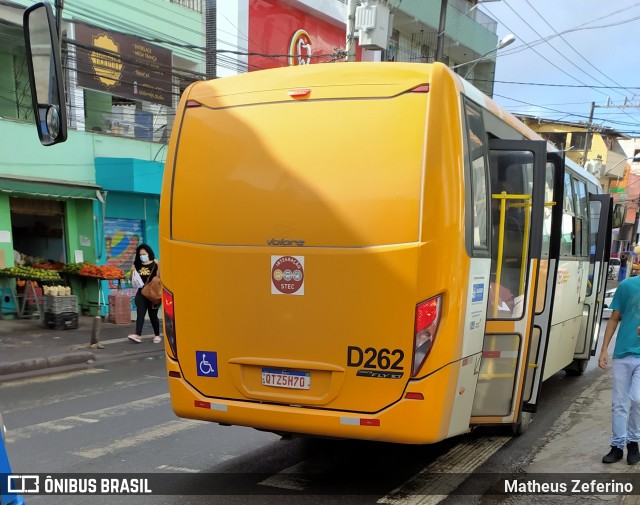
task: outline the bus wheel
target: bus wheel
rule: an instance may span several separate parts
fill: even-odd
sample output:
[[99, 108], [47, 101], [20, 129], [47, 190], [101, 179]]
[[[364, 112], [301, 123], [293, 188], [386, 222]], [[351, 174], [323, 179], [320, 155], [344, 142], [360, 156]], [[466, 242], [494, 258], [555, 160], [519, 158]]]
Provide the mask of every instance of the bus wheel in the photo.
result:
[[531, 422], [532, 418], [532, 413], [528, 412], [521, 412], [519, 422], [511, 426], [513, 436], [518, 436], [522, 435], [528, 428]]
[[570, 365], [565, 368], [567, 375], [574, 376], [579, 376], [583, 374], [586, 370], [588, 363], [588, 359], [575, 359]]

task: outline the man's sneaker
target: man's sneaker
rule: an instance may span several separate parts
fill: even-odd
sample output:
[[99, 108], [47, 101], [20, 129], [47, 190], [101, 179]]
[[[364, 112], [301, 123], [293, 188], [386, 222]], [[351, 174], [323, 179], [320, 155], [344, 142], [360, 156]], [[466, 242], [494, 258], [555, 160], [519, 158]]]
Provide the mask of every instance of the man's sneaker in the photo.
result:
[[128, 338], [132, 343], [141, 343], [141, 338], [139, 335], [135, 334], [130, 334], [129, 333]]
[[640, 462], [640, 451], [638, 446], [638, 442], [629, 442], [627, 445], [627, 461], [629, 465], [633, 465]]
[[[618, 461], [623, 458], [623, 449], [611, 445], [611, 451], [603, 457], [602, 462], [605, 463], [614, 463]], [[636, 446], [637, 449], [637, 443]]]

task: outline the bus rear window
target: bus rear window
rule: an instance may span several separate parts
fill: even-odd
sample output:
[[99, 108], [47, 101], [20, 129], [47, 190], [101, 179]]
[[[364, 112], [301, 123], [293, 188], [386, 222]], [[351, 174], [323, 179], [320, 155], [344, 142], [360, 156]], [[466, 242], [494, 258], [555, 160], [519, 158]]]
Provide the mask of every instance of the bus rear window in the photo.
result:
[[[266, 245], [269, 240], [285, 238], [304, 242], [305, 246], [323, 246], [354, 247], [414, 242], [418, 237], [425, 125], [425, 114], [410, 113], [420, 107], [426, 107], [426, 93], [407, 93], [391, 99], [369, 99], [277, 104], [264, 104], [213, 110], [205, 107], [187, 109], [181, 128], [175, 166], [172, 200], [172, 222], [173, 238], [197, 243], [229, 245]], [[336, 121], [348, 116], [354, 121]]]

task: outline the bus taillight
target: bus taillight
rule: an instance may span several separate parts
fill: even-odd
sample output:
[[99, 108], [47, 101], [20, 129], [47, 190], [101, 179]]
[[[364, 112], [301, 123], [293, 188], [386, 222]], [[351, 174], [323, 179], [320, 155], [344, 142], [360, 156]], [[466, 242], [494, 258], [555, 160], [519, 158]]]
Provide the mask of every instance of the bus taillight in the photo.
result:
[[163, 287], [163, 311], [165, 335], [170, 346], [173, 358], [177, 359], [177, 347], [175, 325], [174, 296], [167, 288]]
[[441, 310], [442, 297], [439, 295], [417, 305], [415, 313], [415, 334], [413, 359], [412, 376], [416, 376], [427, 357], [434, 343], [440, 318]]
[[408, 91], [415, 93], [428, 93], [429, 91], [429, 84], [423, 84], [418, 86], [417, 86]]

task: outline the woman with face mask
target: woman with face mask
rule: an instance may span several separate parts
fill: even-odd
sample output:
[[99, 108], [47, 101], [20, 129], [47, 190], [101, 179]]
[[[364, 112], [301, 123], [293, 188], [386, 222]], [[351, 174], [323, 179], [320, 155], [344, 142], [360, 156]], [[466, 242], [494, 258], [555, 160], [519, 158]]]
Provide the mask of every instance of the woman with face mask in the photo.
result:
[[[136, 327], [135, 333], [128, 335], [129, 340], [133, 343], [141, 343], [141, 337], [146, 313], [148, 312], [150, 321], [154, 332], [153, 343], [160, 343], [161, 341], [158, 315], [159, 305], [155, 306], [146, 298], [141, 294], [141, 287], [136, 291], [135, 302], [137, 310]], [[132, 269], [136, 270], [145, 284], [159, 274], [159, 264], [155, 259], [154, 251], [147, 244], [141, 244], [137, 247]]]

